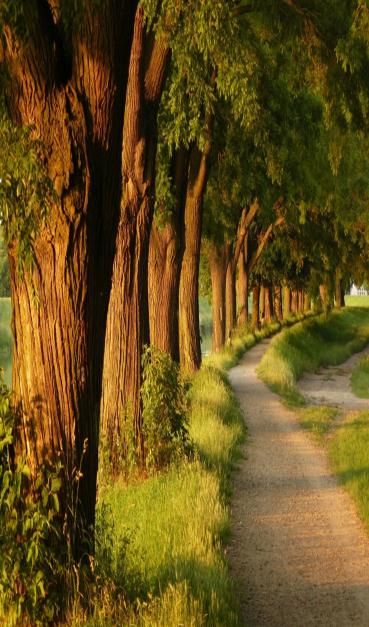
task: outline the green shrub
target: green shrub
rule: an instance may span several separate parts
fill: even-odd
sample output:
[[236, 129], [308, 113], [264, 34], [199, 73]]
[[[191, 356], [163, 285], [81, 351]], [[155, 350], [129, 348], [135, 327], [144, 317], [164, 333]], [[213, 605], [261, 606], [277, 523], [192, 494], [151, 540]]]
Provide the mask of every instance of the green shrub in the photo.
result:
[[44, 625], [54, 621], [61, 607], [60, 592], [61, 588], [60, 583], [64, 573], [63, 562], [65, 555], [60, 549], [63, 545], [59, 519], [59, 502], [58, 493], [61, 485], [60, 468], [53, 471], [45, 469], [32, 479], [30, 469], [25, 458], [14, 459], [13, 440], [17, 417], [12, 407], [11, 394], [1, 381], [0, 386], [0, 622], [5, 616], [8, 626], [23, 622], [35, 625]]
[[143, 408], [143, 430], [145, 457], [146, 466], [158, 469], [167, 466], [170, 462], [183, 456], [189, 448], [188, 428], [184, 398], [184, 390], [179, 371], [179, 367], [175, 364], [168, 354], [154, 347], [147, 347], [142, 357], [143, 375], [143, 382], [141, 388], [141, 396]]

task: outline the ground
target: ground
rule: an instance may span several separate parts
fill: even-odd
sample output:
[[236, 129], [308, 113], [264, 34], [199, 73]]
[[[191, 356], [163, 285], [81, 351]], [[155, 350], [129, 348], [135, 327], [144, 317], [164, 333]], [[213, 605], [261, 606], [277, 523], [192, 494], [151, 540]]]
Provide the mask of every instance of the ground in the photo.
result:
[[[350, 498], [332, 475], [324, 449], [315, 444], [312, 436], [299, 426], [297, 414], [283, 405], [278, 396], [271, 392], [256, 376], [255, 369], [267, 347], [268, 341], [264, 341], [249, 351], [238, 366], [229, 372], [231, 381], [246, 417], [249, 434], [239, 472], [235, 475], [235, 486], [232, 507], [232, 539], [228, 552], [232, 574], [238, 582], [244, 623], [250, 626], [304, 627], [308, 626], [363, 627], [369, 625], [369, 539]], [[347, 400], [346, 384], [350, 369], [346, 363], [340, 369], [340, 389]], [[315, 378], [311, 387], [311, 376], [300, 385], [309, 394], [319, 386]], [[322, 383], [330, 384], [331, 373], [321, 372]], [[369, 401], [363, 401], [368, 408]]]

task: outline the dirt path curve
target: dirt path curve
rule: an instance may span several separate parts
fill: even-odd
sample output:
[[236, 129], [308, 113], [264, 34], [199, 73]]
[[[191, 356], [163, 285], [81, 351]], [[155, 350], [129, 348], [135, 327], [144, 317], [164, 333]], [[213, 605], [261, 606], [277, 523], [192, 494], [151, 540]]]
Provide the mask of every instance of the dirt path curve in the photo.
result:
[[267, 347], [268, 341], [263, 341], [248, 352], [240, 364], [230, 372], [230, 379], [246, 416], [249, 434], [240, 470], [235, 476], [235, 487], [232, 508], [232, 541], [228, 551], [233, 578], [239, 582], [242, 608], [245, 625], [256, 626], [302, 627], [309, 626], [339, 627], [369, 627], [369, 541], [350, 499], [330, 473], [324, 451], [315, 446], [310, 436], [300, 428], [293, 412], [285, 408], [278, 399], [256, 376], [255, 369]]
[[327, 405], [335, 406], [344, 410], [351, 411], [360, 411], [369, 409], [369, 400], [356, 397], [351, 390], [350, 381], [350, 377], [353, 370], [362, 357], [369, 354], [369, 345], [364, 350], [351, 356], [344, 364], [321, 369], [316, 373], [306, 373], [299, 383], [299, 390], [310, 404]]

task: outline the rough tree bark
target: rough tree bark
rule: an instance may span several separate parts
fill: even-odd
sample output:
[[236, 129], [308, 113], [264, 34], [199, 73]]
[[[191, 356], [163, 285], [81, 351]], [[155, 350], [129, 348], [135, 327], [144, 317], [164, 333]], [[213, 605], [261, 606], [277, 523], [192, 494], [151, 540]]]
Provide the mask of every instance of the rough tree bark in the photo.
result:
[[175, 361], [179, 362], [179, 334], [178, 321], [181, 231], [180, 227], [187, 179], [188, 161], [188, 151], [182, 147], [174, 154], [172, 171], [173, 185], [173, 191], [176, 201], [175, 207], [164, 225], [159, 226], [160, 216], [154, 220], [150, 237], [149, 260], [149, 306], [150, 340], [151, 344], [170, 354]]
[[272, 291], [270, 286], [264, 286], [264, 320], [267, 324], [271, 324], [273, 316], [273, 310]]
[[[83, 22], [71, 41], [66, 39], [57, 9], [52, 13], [49, 4], [39, 2], [33, 13], [26, 46], [19, 41], [9, 25], [4, 28], [4, 60], [10, 77], [8, 98], [11, 115], [16, 123], [32, 126], [34, 135], [45, 147], [47, 169], [59, 199], [53, 206], [47, 219], [36, 239], [34, 247], [35, 261], [33, 269], [22, 277], [17, 273], [18, 249], [16, 241], [9, 248], [12, 287], [14, 346], [13, 385], [16, 399], [22, 404], [22, 419], [17, 447], [26, 453], [33, 473], [42, 464], [61, 458], [65, 468], [65, 481], [61, 493], [61, 516], [68, 511], [67, 497], [76, 499], [77, 487], [71, 480], [73, 471], [82, 462], [82, 475], [79, 481], [78, 521], [87, 526], [94, 523], [99, 420], [105, 324], [113, 256], [113, 244], [118, 214], [120, 186], [119, 170], [121, 133], [132, 31], [136, 4], [109, 0], [95, 12], [87, 2]], [[72, 540], [76, 558], [85, 550], [78, 532]]]
[[225, 293], [226, 271], [226, 256], [224, 248], [220, 249], [214, 244], [210, 244], [210, 247], [208, 255], [211, 275], [212, 293], [212, 317], [213, 321], [212, 344], [212, 350], [217, 353], [223, 346], [225, 342]]
[[248, 244], [248, 238], [246, 235], [245, 239], [244, 246], [242, 247], [237, 267], [238, 271], [236, 285], [237, 307], [237, 324], [240, 326], [247, 324], [249, 312], [248, 304], [249, 286], [249, 276], [246, 265]]
[[291, 293], [291, 311], [293, 315], [296, 315], [298, 311], [298, 290], [294, 289]]
[[277, 285], [273, 287], [273, 305], [274, 313], [276, 317], [279, 322], [283, 320], [282, 298], [282, 289], [280, 285]]
[[124, 417], [133, 422], [137, 455], [142, 458], [143, 452], [140, 394], [141, 380], [141, 358], [144, 346], [149, 340], [148, 292], [147, 273], [150, 230], [153, 216], [154, 178], [157, 141], [157, 113], [169, 60], [169, 51], [164, 41], [154, 40], [152, 34], [146, 32], [143, 10], [140, 6], [136, 14], [130, 60], [123, 133], [122, 168], [122, 194], [109, 305], [107, 321], [104, 360], [103, 391], [101, 410], [103, 431], [108, 450], [114, 453], [114, 447], [119, 439], [126, 439]]
[[311, 299], [308, 293], [309, 292], [305, 292], [304, 297], [304, 311], [305, 313], [311, 310]]
[[291, 289], [287, 286], [285, 286], [283, 292], [283, 302], [284, 300], [283, 307], [283, 312], [284, 318], [288, 318], [291, 314], [291, 298], [292, 300]]
[[260, 284], [255, 284], [252, 290], [252, 329], [255, 330], [260, 328]]
[[180, 363], [183, 370], [189, 372], [197, 371], [201, 364], [201, 350], [199, 316], [199, 305], [198, 286], [202, 224], [202, 208], [208, 173], [211, 148], [211, 138], [213, 122], [213, 116], [209, 114], [207, 118], [207, 131], [208, 137], [202, 153], [194, 142], [190, 149], [187, 186], [182, 229], [181, 269], [179, 291], [179, 339]]
[[225, 290], [226, 292], [225, 299], [226, 319], [225, 338], [226, 342], [231, 341], [232, 333], [236, 323], [236, 295], [235, 272], [236, 259], [233, 256], [231, 244], [227, 243], [226, 246], [226, 286]]
[[340, 270], [338, 269], [336, 270], [335, 281], [335, 299], [336, 309], [340, 309], [345, 306], [345, 296], [343, 287], [343, 283]]

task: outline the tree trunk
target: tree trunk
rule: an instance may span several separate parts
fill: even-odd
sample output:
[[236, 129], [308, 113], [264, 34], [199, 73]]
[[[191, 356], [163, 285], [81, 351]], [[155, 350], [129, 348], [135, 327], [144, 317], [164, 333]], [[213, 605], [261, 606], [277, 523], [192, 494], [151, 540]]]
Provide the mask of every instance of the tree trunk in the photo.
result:
[[[136, 15], [130, 61], [123, 134], [122, 167], [122, 195], [118, 228], [107, 322], [104, 359], [103, 390], [101, 409], [104, 439], [114, 467], [118, 463], [117, 452], [123, 445], [134, 445], [137, 459], [143, 458], [142, 422], [140, 396], [141, 378], [141, 358], [144, 345], [149, 342], [148, 279], [148, 257], [150, 232], [153, 214], [154, 181], [157, 138], [157, 112], [165, 77], [165, 73], [169, 57], [166, 45], [156, 42], [145, 30], [143, 9], [139, 6]], [[130, 442], [131, 424], [134, 431], [134, 443]]]
[[172, 192], [175, 199], [175, 206], [166, 220], [164, 225], [158, 225], [163, 219], [163, 210], [154, 220], [150, 237], [149, 260], [149, 309], [150, 331], [150, 343], [169, 354], [175, 362], [179, 362], [179, 288], [181, 237], [180, 221], [183, 214], [187, 180], [188, 160], [188, 150], [181, 146], [175, 153], [172, 160], [172, 170], [171, 174], [173, 182]]
[[320, 298], [324, 314], [327, 316], [329, 309], [329, 295], [328, 288], [326, 284], [322, 284], [319, 286], [319, 290]]
[[232, 257], [231, 245], [226, 245], [227, 251], [227, 261], [228, 259], [226, 274], [226, 337], [226, 341], [231, 340], [232, 335], [236, 322], [236, 295], [235, 272], [235, 267], [234, 260]]
[[154, 222], [151, 230], [149, 256], [149, 271], [148, 275], [149, 281], [149, 309], [150, 343], [160, 349], [168, 353], [174, 361], [179, 361], [178, 313], [179, 265], [179, 245], [178, 234], [173, 224], [170, 223], [161, 228]]
[[219, 352], [225, 342], [225, 294], [226, 272], [226, 261], [224, 251], [217, 249], [215, 245], [212, 245], [209, 255], [210, 270], [211, 274], [212, 294], [212, 317], [213, 321], [212, 348], [213, 352]]
[[273, 304], [274, 312], [275, 316], [279, 322], [283, 320], [282, 301], [282, 290], [280, 285], [278, 285], [273, 288], [274, 300]]
[[284, 295], [283, 301], [284, 299], [283, 308], [283, 314], [284, 318], [288, 318], [291, 314], [291, 304], [292, 297], [290, 288], [287, 286], [284, 287], [284, 292], [283, 297]]
[[304, 291], [302, 290], [298, 290], [298, 312], [301, 313], [303, 312], [304, 304]]
[[266, 324], [271, 324], [273, 315], [272, 298], [271, 287], [269, 286], [265, 286], [264, 289], [264, 319]]
[[198, 287], [202, 223], [202, 208], [208, 173], [211, 144], [211, 137], [213, 120], [212, 116], [208, 116], [207, 125], [208, 138], [202, 153], [196, 144], [191, 145], [189, 160], [187, 188], [182, 229], [182, 241], [181, 270], [179, 292], [179, 338], [180, 362], [182, 369], [186, 372], [193, 372], [200, 368], [201, 362], [201, 350], [199, 316], [199, 302]]
[[309, 292], [305, 292], [304, 297], [304, 311], [305, 313], [311, 310], [311, 299], [308, 293]]
[[252, 293], [253, 297], [252, 302], [252, 329], [255, 330], [260, 328], [260, 285], [258, 284], [253, 287]]
[[[75, 557], [79, 558], [87, 548], [81, 537], [81, 526], [88, 527], [94, 523], [100, 400], [105, 326], [113, 258], [113, 245], [118, 216], [120, 189], [120, 146], [130, 47], [136, 3], [122, 7], [108, 0], [101, 9], [93, 12], [87, 9], [78, 35], [67, 60], [68, 42], [60, 43], [64, 35], [48, 8], [34, 16], [26, 46], [22, 46], [8, 26], [4, 30], [5, 43], [4, 58], [10, 76], [9, 107], [15, 122], [30, 126], [45, 148], [47, 169], [60, 201], [53, 206], [34, 242], [35, 265], [21, 277], [17, 272], [19, 246], [14, 241], [9, 249], [13, 306], [14, 353], [13, 382], [15, 398], [23, 407], [17, 449], [26, 454], [33, 474], [43, 465], [61, 460], [64, 467], [64, 481], [60, 495], [60, 517], [67, 515], [66, 535], [71, 537]], [[78, 481], [72, 481], [73, 472], [81, 466], [82, 473]], [[70, 518], [70, 512], [74, 507], [77, 520]]]
[[246, 266], [246, 260], [247, 240], [245, 240], [245, 245], [242, 247], [238, 263], [238, 273], [236, 286], [237, 294], [237, 324], [240, 326], [247, 324], [249, 315], [248, 306], [249, 281], [249, 277]]
[[293, 315], [296, 315], [298, 311], [298, 291], [295, 289], [293, 289], [291, 295], [291, 311]]
[[345, 306], [345, 302], [343, 284], [339, 269], [336, 271], [335, 282], [335, 297], [336, 309], [340, 309]]
[[261, 323], [264, 323], [265, 315], [265, 286], [261, 285], [260, 289], [259, 302], [259, 308], [260, 312]]

